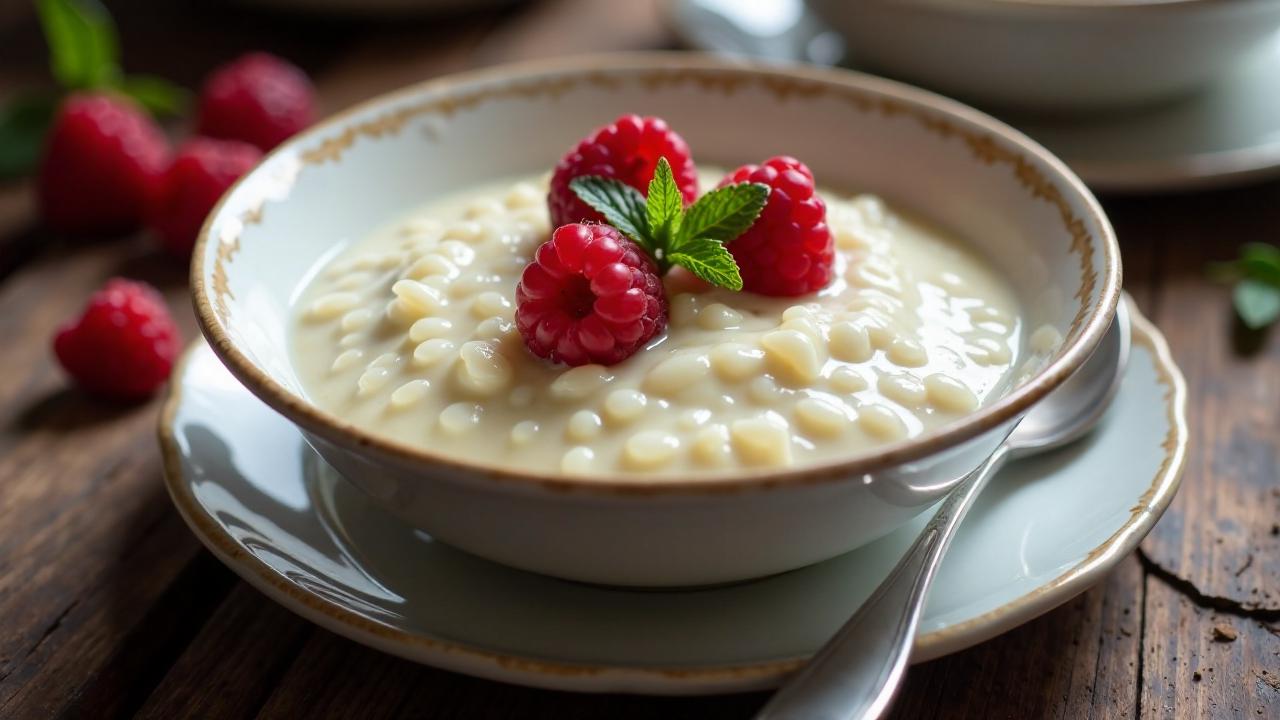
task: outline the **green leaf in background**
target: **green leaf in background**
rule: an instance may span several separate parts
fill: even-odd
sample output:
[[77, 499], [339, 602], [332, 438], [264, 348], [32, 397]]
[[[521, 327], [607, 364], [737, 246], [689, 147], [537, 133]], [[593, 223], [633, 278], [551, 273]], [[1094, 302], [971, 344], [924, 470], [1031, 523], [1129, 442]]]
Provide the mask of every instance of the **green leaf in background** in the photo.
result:
[[182, 114], [191, 102], [191, 93], [186, 89], [162, 78], [144, 75], [131, 75], [124, 78], [117, 87], [119, 91], [131, 98], [156, 117], [176, 116]]
[[739, 268], [729, 250], [718, 240], [706, 238], [695, 238], [684, 243], [679, 250], [670, 254], [669, 259], [674, 264], [681, 265], [706, 282], [738, 292], [744, 287]]
[[683, 212], [683, 196], [673, 177], [671, 166], [665, 157], [661, 157], [655, 169], [653, 177], [648, 187], [646, 200], [648, 226], [655, 238], [655, 246], [667, 248], [672, 247], [671, 239], [678, 234]]
[[602, 214], [609, 224], [629, 237], [647, 251], [653, 254], [654, 248], [648, 236], [646, 200], [638, 190], [615, 179], [598, 176], [580, 176], [570, 182], [571, 189], [581, 200]]
[[770, 192], [769, 186], [759, 183], [739, 183], [715, 189], [700, 197], [687, 212], [676, 247], [682, 247], [685, 241], [701, 238], [707, 238], [727, 243], [735, 239], [754, 224], [766, 203]]
[[1236, 310], [1245, 324], [1252, 329], [1260, 329], [1273, 323], [1280, 318], [1280, 288], [1256, 279], [1245, 278], [1235, 285], [1233, 297]]
[[16, 179], [30, 173], [39, 159], [44, 136], [52, 120], [58, 100], [54, 94], [16, 98], [0, 111], [0, 180]]
[[1240, 259], [1237, 264], [1244, 276], [1265, 282], [1280, 288], [1280, 247], [1273, 246], [1265, 243], [1250, 243], [1243, 246]]
[[106, 9], [95, 0], [37, 0], [37, 7], [50, 53], [51, 70], [55, 78], [63, 87], [77, 89], [102, 87], [115, 84], [120, 80], [119, 51], [115, 25]]

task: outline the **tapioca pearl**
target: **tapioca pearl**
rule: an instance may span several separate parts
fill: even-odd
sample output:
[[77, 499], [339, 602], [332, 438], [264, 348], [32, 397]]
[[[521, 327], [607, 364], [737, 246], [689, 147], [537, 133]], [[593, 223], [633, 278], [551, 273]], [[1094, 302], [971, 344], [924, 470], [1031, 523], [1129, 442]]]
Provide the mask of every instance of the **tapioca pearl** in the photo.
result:
[[503, 294], [493, 291], [479, 293], [472, 301], [470, 308], [471, 314], [478, 318], [487, 318], [495, 316], [505, 317], [511, 315], [512, 303]]
[[597, 437], [603, 429], [603, 420], [599, 415], [590, 410], [583, 409], [577, 411], [570, 416], [566, 426], [566, 436], [570, 441], [581, 443], [589, 441]]
[[439, 290], [415, 280], [402, 279], [392, 284], [392, 292], [407, 309], [421, 315], [435, 315], [441, 313], [450, 303]]
[[425, 379], [415, 379], [401, 385], [390, 395], [389, 404], [393, 410], [403, 410], [420, 402], [425, 398], [431, 383]]
[[381, 257], [375, 254], [365, 254], [350, 261], [352, 269], [357, 270], [364, 271], [375, 270]]
[[428, 277], [437, 276], [448, 278], [457, 277], [460, 271], [454, 263], [446, 258], [435, 254], [428, 254], [415, 261], [404, 273], [406, 278], [416, 280], [422, 280]]
[[360, 272], [345, 275], [336, 280], [334, 284], [335, 289], [341, 291], [355, 291], [364, 289], [370, 284], [372, 276], [367, 273]]
[[635, 470], [651, 470], [663, 467], [671, 462], [679, 452], [680, 442], [676, 436], [659, 430], [645, 430], [637, 433], [628, 438], [623, 447], [623, 461], [628, 468]]
[[785, 398], [787, 394], [785, 390], [779, 386], [775, 380], [769, 375], [761, 375], [750, 381], [747, 387], [747, 395], [750, 400], [759, 405], [773, 405]]
[[376, 266], [378, 270], [386, 271], [400, 266], [405, 262], [405, 255], [401, 253], [387, 253], [380, 257]]
[[825, 334], [816, 321], [810, 317], [801, 317], [784, 320], [779, 326], [779, 330], [793, 330], [801, 333], [808, 337], [816, 343], [825, 343]]
[[851, 204], [865, 222], [869, 224], [881, 224], [885, 222], [889, 214], [884, 202], [876, 195], [859, 195], [851, 200]]
[[710, 410], [703, 408], [692, 408], [681, 411], [676, 420], [676, 427], [681, 430], [687, 432], [692, 432], [710, 420], [712, 413]]
[[869, 310], [860, 313], [857, 319], [853, 320], [855, 324], [861, 326], [866, 332], [873, 349], [887, 350], [892, 343], [896, 336], [890, 322], [878, 313]]
[[709, 356], [712, 368], [719, 377], [725, 381], [737, 383], [759, 375], [764, 371], [765, 355], [763, 349], [736, 342], [720, 343], [712, 349]]
[[1056, 328], [1050, 325], [1042, 325], [1033, 332], [1028, 341], [1028, 346], [1031, 352], [1038, 354], [1048, 354], [1056, 350], [1062, 341], [1062, 336]]
[[400, 235], [408, 237], [438, 237], [443, 231], [443, 224], [438, 220], [434, 218], [414, 218], [403, 224], [400, 229]]
[[855, 286], [867, 288], [876, 288], [889, 293], [895, 294], [901, 291], [901, 281], [899, 277], [889, 273], [875, 265], [865, 262], [855, 265], [846, 275], [846, 280]]
[[323, 273], [323, 277], [329, 280], [338, 280], [354, 273], [354, 265], [350, 261], [338, 260], [329, 264]]
[[504, 279], [502, 275], [494, 273], [478, 273], [461, 277], [453, 280], [449, 289], [450, 296], [454, 298], [459, 299], [489, 292], [494, 292], [498, 289], [506, 287], [514, 288], [515, 283]]
[[456, 349], [455, 343], [443, 338], [432, 338], [419, 343], [414, 350], [412, 357], [414, 366], [422, 367], [432, 366], [453, 355]]
[[784, 381], [802, 385], [810, 385], [819, 375], [823, 363], [814, 340], [807, 335], [796, 330], [775, 330], [761, 336], [761, 344], [764, 349], [766, 365]]
[[481, 341], [470, 341], [463, 344], [458, 351], [461, 361], [456, 368], [456, 377], [459, 387], [466, 392], [483, 397], [489, 397], [509, 388], [513, 379], [513, 371], [509, 362], [497, 349], [493, 344]]
[[855, 369], [847, 366], [840, 366], [832, 370], [828, 382], [829, 387], [837, 393], [850, 394], [867, 389], [869, 385], [865, 377]]
[[520, 385], [513, 388], [508, 397], [508, 402], [512, 407], [521, 408], [530, 406], [533, 402], [536, 396], [534, 389], [527, 385]]
[[927, 395], [923, 382], [913, 374], [905, 372], [892, 372], [881, 375], [877, 382], [877, 390], [886, 398], [906, 407], [919, 407], [925, 403]]
[[673, 396], [705, 379], [710, 374], [710, 361], [708, 356], [697, 353], [684, 353], [665, 359], [650, 370], [644, 379], [644, 386], [646, 390], [662, 396]]
[[445, 337], [449, 335], [454, 327], [452, 322], [444, 318], [434, 317], [417, 319], [410, 327], [408, 335], [410, 340], [416, 343], [420, 343], [429, 339]]
[[504, 205], [495, 200], [489, 199], [477, 201], [469, 205], [465, 210], [463, 214], [466, 219], [473, 220], [501, 215], [505, 214], [506, 209]]
[[867, 310], [874, 310], [887, 315], [892, 315], [903, 309], [904, 305], [901, 299], [888, 296], [877, 290], [862, 290], [855, 294], [853, 298], [846, 305], [847, 310], [855, 312]]
[[872, 357], [873, 351], [867, 326], [846, 320], [836, 323], [829, 329], [828, 348], [832, 356], [839, 360], [850, 362], [864, 362]]
[[980, 365], [988, 366], [1008, 364], [1012, 358], [1011, 353], [1007, 346], [995, 339], [987, 337], [981, 337], [972, 341], [967, 353], [974, 362]]
[[470, 244], [474, 244], [485, 239], [485, 231], [483, 226], [472, 219], [468, 219], [458, 222], [452, 223], [445, 228], [443, 235], [444, 240], [441, 244], [442, 248], [448, 241], [459, 241]]
[[399, 366], [403, 360], [401, 356], [395, 353], [382, 353], [375, 358], [368, 367], [389, 367], [393, 368]]
[[929, 403], [939, 410], [952, 413], [961, 413], [970, 412], [978, 408], [979, 402], [975, 393], [963, 382], [950, 376], [937, 373], [925, 376], [923, 381]]
[[730, 435], [732, 447], [737, 456], [747, 465], [773, 467], [789, 465], [792, 461], [791, 434], [786, 421], [772, 413], [764, 416], [735, 420], [730, 427]]
[[830, 401], [821, 398], [809, 397], [796, 402], [794, 412], [795, 421], [801, 431], [811, 436], [823, 438], [833, 438], [842, 434], [851, 425], [851, 420], [843, 407], [839, 407]]
[[591, 448], [583, 446], [576, 446], [565, 452], [561, 459], [560, 465], [562, 472], [572, 475], [583, 475], [592, 471], [595, 463], [595, 452]]
[[502, 342], [515, 333], [514, 323], [502, 317], [489, 317], [479, 323], [472, 334], [473, 339], [490, 340], [497, 342]]
[[545, 193], [540, 191], [530, 183], [517, 183], [504, 196], [503, 203], [507, 208], [516, 209], [542, 206], [545, 202]]
[[895, 366], [911, 368], [922, 367], [928, 363], [928, 354], [923, 345], [913, 339], [902, 337], [897, 337], [892, 340], [886, 352], [886, 356]]
[[603, 409], [605, 419], [614, 425], [624, 425], [636, 420], [644, 413], [648, 403], [647, 396], [641, 392], [633, 389], [625, 388], [612, 391], [604, 398]]
[[712, 303], [703, 308], [697, 315], [697, 323], [706, 330], [724, 330], [740, 328], [743, 320], [742, 314], [730, 307], [722, 303]]
[[859, 229], [844, 224], [832, 227], [835, 243], [837, 247], [843, 250], [856, 250], [868, 248], [869, 243], [863, 232]]
[[809, 319], [813, 317], [813, 310], [805, 305], [791, 305], [782, 312], [781, 317], [783, 321], [802, 319]]
[[878, 404], [863, 405], [858, 410], [857, 421], [858, 427], [868, 434], [881, 440], [889, 441], [903, 439], [907, 433], [907, 427], [900, 417], [889, 408]]
[[716, 423], [699, 429], [694, 435], [691, 446], [691, 454], [695, 462], [701, 465], [709, 467], [721, 467], [727, 465], [732, 458], [732, 449], [730, 443], [730, 433], [728, 427], [722, 424]]
[[346, 348], [354, 348], [362, 344], [363, 344], [364, 339], [362, 335], [358, 333], [350, 333], [341, 337], [338, 342], [339, 347]]
[[351, 348], [342, 352], [335, 358], [330, 367], [331, 372], [342, 372], [355, 366], [361, 362], [365, 355], [364, 349], [356, 348]]
[[465, 434], [475, 429], [480, 423], [483, 413], [483, 406], [469, 402], [456, 402], [449, 405], [440, 412], [437, 423], [446, 434], [457, 436]]
[[509, 437], [511, 444], [518, 447], [522, 447], [527, 446], [535, 440], [540, 430], [540, 426], [538, 422], [531, 420], [523, 420], [514, 424], [510, 432]]
[[393, 369], [385, 366], [369, 366], [360, 376], [357, 380], [357, 394], [363, 398], [371, 395], [384, 387], [389, 381]]
[[334, 319], [356, 308], [360, 301], [360, 297], [356, 293], [347, 291], [328, 293], [318, 298], [311, 303], [307, 312], [307, 319], [315, 321], [326, 321]]
[[439, 253], [460, 267], [470, 266], [474, 261], [476, 257], [476, 253], [474, 249], [468, 245], [456, 239], [446, 239], [440, 243], [438, 250]]
[[340, 322], [340, 327], [342, 331], [350, 333], [362, 329], [370, 324], [375, 319], [375, 313], [371, 310], [367, 308], [359, 308], [346, 313], [342, 318]]
[[549, 392], [552, 398], [561, 401], [573, 401], [582, 400], [602, 389], [615, 378], [613, 373], [603, 366], [596, 364], [587, 364], [570, 369], [560, 374], [549, 386]]
[[669, 309], [669, 316], [672, 324], [676, 326], [689, 326], [694, 324], [700, 309], [700, 302], [696, 295], [689, 293], [680, 293], [671, 298]]

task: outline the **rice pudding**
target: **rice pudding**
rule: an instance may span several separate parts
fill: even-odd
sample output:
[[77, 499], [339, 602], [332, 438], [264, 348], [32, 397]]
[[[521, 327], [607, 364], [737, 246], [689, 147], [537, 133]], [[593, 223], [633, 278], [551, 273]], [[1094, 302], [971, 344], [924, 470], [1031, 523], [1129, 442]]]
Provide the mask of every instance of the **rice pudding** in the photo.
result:
[[[799, 298], [777, 298], [708, 287], [678, 267], [665, 278], [670, 304], [669, 327], [644, 349], [618, 365], [568, 368], [532, 355], [514, 326], [515, 290], [524, 266], [549, 233], [545, 178], [482, 187], [438, 200], [336, 251], [318, 267], [296, 303], [290, 344], [304, 393], [320, 408], [382, 435], [476, 464], [574, 475], [685, 474], [743, 468], [782, 468], [834, 461], [927, 432], [975, 410], [1007, 389], [1024, 344], [1019, 309], [1010, 286], [954, 238], [891, 210], [878, 197], [821, 192], [836, 245], [836, 277], [824, 291]], [[723, 173], [703, 171], [703, 187], [710, 187]]]

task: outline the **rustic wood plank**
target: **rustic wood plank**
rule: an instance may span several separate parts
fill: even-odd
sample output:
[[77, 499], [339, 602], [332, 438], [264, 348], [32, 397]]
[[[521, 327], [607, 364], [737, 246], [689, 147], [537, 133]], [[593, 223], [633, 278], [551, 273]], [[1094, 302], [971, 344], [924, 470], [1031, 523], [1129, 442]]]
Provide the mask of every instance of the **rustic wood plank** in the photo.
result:
[[1205, 273], [1209, 262], [1233, 258], [1243, 242], [1272, 241], [1280, 221], [1280, 182], [1245, 189], [1181, 197], [1143, 199], [1124, 204], [1122, 215], [1144, 217], [1142, 231], [1154, 241], [1162, 284], [1152, 304], [1155, 320], [1165, 333], [1188, 380], [1192, 435], [1184, 483], [1167, 515], [1141, 547], [1151, 562], [1194, 587], [1204, 596], [1247, 609], [1280, 610], [1280, 535], [1272, 532], [1280, 513], [1280, 389], [1280, 333], [1249, 335], [1233, 319], [1228, 288], [1209, 283]]
[[1216, 612], [1198, 605], [1160, 578], [1152, 574], [1147, 580], [1146, 591], [1147, 632], [1143, 656], [1143, 672], [1139, 710], [1141, 718], [1280, 718], [1280, 628], [1251, 618]]
[[245, 583], [238, 584], [171, 668], [138, 713], [139, 718], [209, 717], [251, 717], [272, 691], [283, 671], [287, 669], [313, 628], [307, 621], [267, 599]]

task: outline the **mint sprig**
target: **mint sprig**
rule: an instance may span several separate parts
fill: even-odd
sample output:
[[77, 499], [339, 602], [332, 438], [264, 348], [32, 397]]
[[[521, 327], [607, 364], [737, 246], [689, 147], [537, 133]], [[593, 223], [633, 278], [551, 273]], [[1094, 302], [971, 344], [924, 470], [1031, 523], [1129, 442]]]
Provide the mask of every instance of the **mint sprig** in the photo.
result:
[[52, 121], [59, 97], [63, 92], [81, 90], [114, 92], [129, 97], [155, 116], [179, 115], [190, 102], [190, 92], [156, 76], [125, 76], [120, 64], [119, 42], [115, 24], [106, 8], [95, 0], [36, 0], [36, 7], [49, 52], [50, 71], [61, 91], [20, 97], [0, 111], [0, 180], [22, 177], [35, 167], [44, 136]]
[[743, 283], [738, 266], [724, 244], [735, 239], [753, 225], [768, 200], [770, 188], [762, 183], [741, 183], [724, 186], [705, 194], [686, 210], [683, 206], [683, 197], [674, 179], [670, 164], [665, 158], [660, 158], [645, 195], [619, 180], [598, 176], [582, 176], [571, 181], [570, 187], [581, 200], [602, 214], [607, 222], [634, 241], [653, 257], [663, 274], [674, 265], [682, 266], [706, 282], [735, 291], [742, 290]]
[[1240, 258], [1235, 261], [1215, 264], [1210, 270], [1218, 279], [1235, 283], [1233, 291], [1233, 304], [1242, 321], [1251, 329], [1258, 330], [1280, 321], [1280, 247], [1262, 243], [1249, 243], [1242, 246]]

